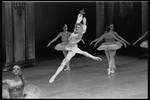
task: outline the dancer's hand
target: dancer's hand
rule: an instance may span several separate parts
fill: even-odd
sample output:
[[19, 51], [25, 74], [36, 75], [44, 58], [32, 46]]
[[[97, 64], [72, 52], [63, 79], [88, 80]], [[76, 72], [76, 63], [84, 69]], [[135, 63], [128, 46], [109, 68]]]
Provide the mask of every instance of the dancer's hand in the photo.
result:
[[131, 45], [134, 46], [136, 43], [135, 42]]
[[21, 73], [17, 74], [21, 77], [22, 75], [22, 71], [19, 72]]
[[46, 46], [48, 47], [52, 44], [50, 43]]
[[98, 46], [97, 45], [97, 43], [95, 43], [94, 47]]
[[126, 49], [127, 46], [124, 42], [124, 46]]
[[85, 14], [84, 9], [84, 8], [80, 11], [80, 14], [83, 14], [81, 15]]
[[90, 46], [94, 43], [92, 42], [88, 45]]

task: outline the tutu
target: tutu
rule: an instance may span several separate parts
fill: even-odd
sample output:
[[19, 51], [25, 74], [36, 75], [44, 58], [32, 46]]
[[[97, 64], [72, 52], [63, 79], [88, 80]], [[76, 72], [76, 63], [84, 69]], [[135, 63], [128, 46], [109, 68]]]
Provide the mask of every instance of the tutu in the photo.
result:
[[148, 48], [148, 41], [145, 41], [141, 43], [140, 46], [144, 48]]
[[41, 91], [38, 86], [33, 85], [31, 84], [27, 84], [24, 89], [23, 94], [25, 94], [25, 98], [40, 98], [40, 95]]
[[66, 50], [70, 50], [73, 51], [77, 49], [78, 48], [76, 44], [68, 44], [65, 48]]
[[[41, 89], [40, 91], [39, 87], [36, 86], [31, 84], [28, 84], [24, 87], [22, 96], [18, 97], [20, 98], [40, 98]], [[2, 90], [2, 98], [5, 99], [10, 99], [9, 90], [8, 92], [8, 87], [4, 86]], [[25, 94], [25, 97], [24, 96]]]
[[8, 87], [7, 86], [3, 86], [2, 91], [2, 97], [3, 99], [7, 99], [10, 98], [8, 90]]
[[67, 44], [68, 43], [60, 43], [55, 46], [55, 50], [61, 51], [65, 50], [65, 48]]
[[121, 48], [122, 44], [119, 42], [117, 42], [107, 43], [106, 42], [104, 43], [97, 48], [97, 50], [116, 50]]

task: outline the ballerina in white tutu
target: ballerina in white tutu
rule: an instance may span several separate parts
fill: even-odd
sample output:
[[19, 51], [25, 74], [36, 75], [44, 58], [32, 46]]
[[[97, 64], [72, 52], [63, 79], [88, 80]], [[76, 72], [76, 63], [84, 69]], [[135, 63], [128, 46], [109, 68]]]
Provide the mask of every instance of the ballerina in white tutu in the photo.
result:
[[2, 81], [2, 83], [7, 85], [9, 87], [7, 88], [3, 88], [3, 98], [8, 98], [13, 99], [20, 98], [24, 98], [25, 95], [23, 94], [23, 90], [26, 84], [26, 82], [22, 76], [22, 73], [20, 67], [17, 65], [16, 64], [13, 68], [14, 79], [10, 80], [11, 79], [6, 79]]
[[[134, 45], [145, 37], [148, 36], [148, 31], [146, 31], [139, 39], [135, 41], [132, 45]], [[148, 40], [143, 41], [140, 45], [140, 47], [145, 48], [149, 49], [148, 48]]]
[[[27, 83], [24, 79], [22, 75], [22, 72], [20, 66], [16, 65], [13, 67], [13, 69], [14, 79], [10, 80], [11, 79], [6, 79], [1, 82], [4, 84], [2, 91], [2, 97], [5, 99], [9, 99], [7, 98], [12, 99], [27, 98], [38, 98], [40, 95], [40, 90], [37, 86], [33, 85], [32, 86], [31, 88], [31, 84], [27, 84]], [[30, 89], [27, 88], [30, 87]]]
[[[126, 48], [126, 44], [125, 43], [129, 44], [129, 42], [128, 42], [120, 36], [115, 32], [112, 30], [114, 29], [113, 24], [109, 24], [111, 25], [107, 27], [105, 33], [100, 37], [92, 41], [90, 44], [91, 45], [95, 42], [96, 42], [94, 46], [96, 47], [98, 42], [102, 41], [102, 39], [105, 39], [105, 42], [98, 47], [97, 50], [104, 50], [108, 61], [109, 66], [108, 71], [108, 76], [110, 73], [114, 73], [114, 72], [116, 68], [115, 63], [115, 58], [114, 58], [116, 54], [116, 50], [121, 48], [121, 47], [123, 43]], [[115, 41], [116, 40], [118, 41]]]
[[[64, 67], [67, 63], [68, 62], [70, 61], [73, 56], [75, 56], [76, 53], [81, 54], [85, 56], [89, 57], [95, 60], [103, 60], [99, 57], [96, 57], [92, 55], [85, 51], [82, 51], [82, 50], [78, 48], [77, 43], [80, 42], [83, 35], [86, 31], [87, 27], [86, 24], [86, 20], [85, 16], [83, 19], [83, 15], [85, 13], [84, 10], [81, 10], [79, 14], [78, 13], [78, 17], [75, 25], [75, 29], [74, 31], [70, 36], [68, 40], [69, 40], [69, 42], [66, 47], [65, 49], [68, 50], [68, 54], [67, 55], [58, 68], [53, 76], [50, 78], [49, 83], [55, 82], [54, 81], [58, 74], [62, 71]], [[83, 24], [81, 24], [81, 21], [83, 20]]]
[[[57, 36], [56, 38], [55, 38], [50, 42], [49, 43], [47, 46], [48, 48], [51, 44], [51, 43], [55, 42], [60, 36], [62, 41], [62, 42], [58, 44], [55, 46], [55, 50], [62, 51], [65, 57], [66, 57], [66, 56], [68, 52], [65, 48], [66, 47], [68, 43], [68, 39], [71, 34], [72, 33], [67, 31], [68, 27], [65, 23], [64, 25], [63, 30], [63, 32], [60, 32]], [[70, 70], [70, 63], [69, 61], [66, 65], [66, 69], [64, 69], [64, 71], [69, 70]], [[84, 43], [83, 39], [82, 42]]]

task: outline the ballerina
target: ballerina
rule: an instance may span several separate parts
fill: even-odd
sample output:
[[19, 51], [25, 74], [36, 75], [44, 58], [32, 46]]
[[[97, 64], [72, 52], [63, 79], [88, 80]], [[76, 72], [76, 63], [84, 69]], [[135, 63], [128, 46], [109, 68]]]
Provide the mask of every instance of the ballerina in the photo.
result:
[[23, 98], [26, 96], [23, 94], [23, 90], [26, 84], [26, 82], [22, 76], [22, 73], [20, 67], [17, 65], [16, 64], [13, 68], [14, 79], [13, 80], [7, 79], [3, 81], [2, 82], [2, 83], [7, 85], [8, 86], [8, 90], [5, 90], [4, 88], [3, 93], [3, 98], [12, 98], [10, 99], [19, 98]]
[[[134, 45], [141, 40], [146, 36], [148, 35], [148, 31], [146, 31], [141, 37], [132, 44], [132, 47]], [[140, 45], [140, 47], [147, 48], [148, 50], [148, 40], [143, 41]]]
[[[110, 26], [106, 27], [106, 30], [102, 36], [92, 41], [90, 44], [91, 45], [95, 42], [96, 42], [94, 46], [96, 47], [98, 42], [102, 41], [103, 38], [105, 41], [102, 45], [101, 45], [96, 49], [100, 51], [100, 50], [104, 50], [108, 61], [109, 68], [107, 69], [108, 71], [108, 76], [110, 73], [114, 73], [116, 68], [115, 62], [115, 58], [114, 58], [116, 54], [117, 49], [120, 49], [123, 43], [126, 48], [126, 44], [124, 43], [131, 44], [128, 42], [120, 36], [115, 32], [113, 31], [114, 27], [113, 24], [110, 24]], [[115, 41], [116, 40], [118, 41]]]
[[[65, 50], [65, 48], [68, 43], [68, 39], [71, 34], [72, 33], [67, 31], [68, 27], [65, 23], [63, 29], [63, 32], [60, 32], [57, 36], [56, 38], [55, 38], [50, 42], [49, 43], [47, 46], [48, 48], [51, 44], [52, 43], [58, 39], [60, 36], [62, 41], [62, 42], [58, 44], [55, 46], [55, 50], [62, 51], [65, 57], [66, 57], [66, 56], [68, 52], [69, 51]], [[66, 65], [66, 69], [64, 69], [64, 71], [69, 70], [70, 70], [70, 63], [69, 61]], [[86, 43], [82, 40], [82, 41], [84, 44]]]
[[[68, 37], [69, 42], [66, 47], [65, 49], [68, 50], [68, 54], [67, 55], [62, 62], [56, 71], [54, 75], [50, 78], [49, 83], [55, 82], [54, 81], [55, 79], [58, 75], [63, 69], [67, 62], [69, 62], [73, 56], [75, 56], [76, 53], [81, 54], [85, 56], [89, 57], [95, 60], [103, 60], [99, 57], [96, 57], [92, 55], [85, 51], [82, 51], [82, 50], [78, 48], [77, 43], [80, 42], [83, 35], [86, 31], [87, 28], [86, 23], [86, 19], [85, 17], [83, 18], [84, 10], [85, 9], [81, 10], [79, 14], [78, 15], [77, 20], [75, 26], [74, 32], [71, 34], [69, 38]], [[83, 20], [83, 24], [81, 24], [81, 21]]]
[[8, 86], [7, 90], [6, 88], [3, 88], [3, 98], [17, 99], [22, 98], [39, 98], [40, 96], [40, 92], [41, 92], [39, 88], [40, 87], [34, 86], [36, 85], [27, 84], [27, 81], [23, 78], [22, 73], [20, 66], [16, 65], [13, 67], [13, 71], [14, 79], [10, 80], [11, 79], [6, 79], [2, 81], [3, 84]]

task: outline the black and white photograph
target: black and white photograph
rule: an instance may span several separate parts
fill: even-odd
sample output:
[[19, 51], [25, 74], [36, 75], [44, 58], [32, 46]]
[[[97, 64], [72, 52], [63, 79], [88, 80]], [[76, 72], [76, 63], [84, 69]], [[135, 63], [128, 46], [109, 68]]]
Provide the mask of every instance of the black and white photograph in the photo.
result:
[[148, 1], [2, 1], [2, 99], [76, 99], [148, 99]]

